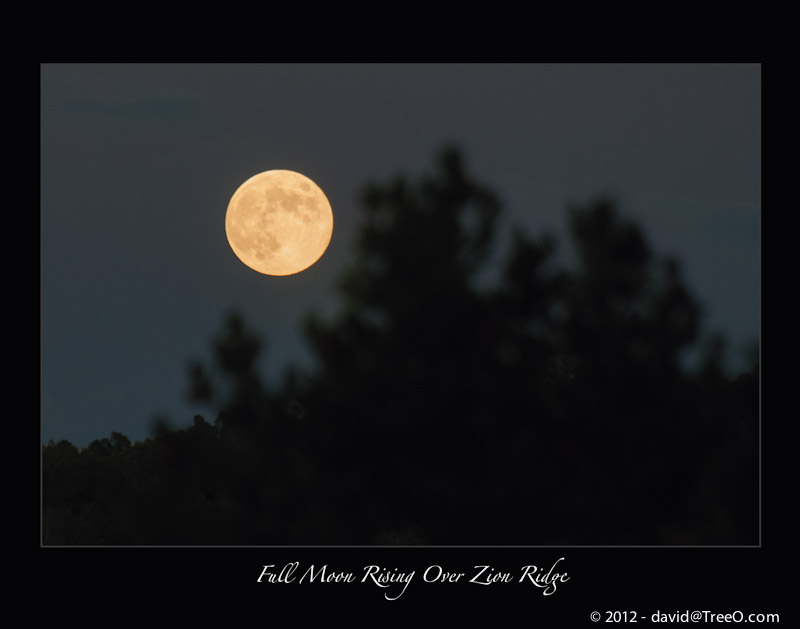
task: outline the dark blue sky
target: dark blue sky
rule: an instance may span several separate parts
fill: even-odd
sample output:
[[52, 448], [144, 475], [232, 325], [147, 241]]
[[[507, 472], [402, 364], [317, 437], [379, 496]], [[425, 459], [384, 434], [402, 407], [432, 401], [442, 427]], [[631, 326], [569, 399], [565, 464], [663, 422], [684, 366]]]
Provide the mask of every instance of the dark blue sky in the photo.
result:
[[[286, 363], [309, 364], [300, 333], [300, 316], [313, 309], [329, 312], [337, 305], [333, 284], [347, 262], [361, 185], [403, 172], [415, 176], [430, 168], [434, 153], [447, 141], [463, 148], [469, 169], [504, 199], [506, 226], [518, 221], [534, 233], [551, 232], [563, 239], [565, 206], [608, 192], [617, 198], [621, 211], [641, 224], [656, 251], [680, 258], [688, 283], [704, 306], [704, 331], [720, 330], [729, 340], [731, 363], [740, 362], [743, 345], [758, 338], [760, 297], [761, 69], [756, 65], [56, 65], [41, 66], [41, 416], [43, 441], [67, 439], [81, 447], [116, 430], [136, 440], [148, 437], [154, 415], [167, 416], [175, 426], [189, 425], [193, 411], [184, 404], [187, 359], [208, 357], [209, 341], [230, 309], [238, 309], [266, 341], [264, 372], [274, 378]], [[270, 168], [296, 169], [316, 181], [331, 201], [336, 223], [330, 249], [316, 265], [296, 276], [273, 278], [252, 272], [236, 259], [225, 239], [224, 217], [229, 197], [247, 177]]]

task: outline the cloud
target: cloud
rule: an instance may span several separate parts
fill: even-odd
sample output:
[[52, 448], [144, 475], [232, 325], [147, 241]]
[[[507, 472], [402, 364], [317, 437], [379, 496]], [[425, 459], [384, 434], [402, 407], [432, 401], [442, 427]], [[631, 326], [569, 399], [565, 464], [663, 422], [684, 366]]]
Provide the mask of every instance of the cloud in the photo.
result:
[[143, 91], [138, 93], [122, 90], [115, 90], [113, 84], [108, 84], [105, 89], [93, 93], [81, 88], [75, 81], [64, 79], [43, 80], [41, 98], [43, 106], [71, 115], [85, 117], [95, 116], [136, 120], [148, 120], [165, 123], [173, 123], [191, 120], [199, 114], [199, 108], [196, 101], [190, 94], [180, 90]]

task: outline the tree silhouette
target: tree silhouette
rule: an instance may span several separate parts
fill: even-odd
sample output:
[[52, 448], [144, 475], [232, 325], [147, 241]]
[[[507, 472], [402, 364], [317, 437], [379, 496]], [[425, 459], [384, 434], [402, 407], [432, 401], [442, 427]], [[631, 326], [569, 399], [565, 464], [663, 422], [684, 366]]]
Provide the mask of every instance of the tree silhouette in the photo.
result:
[[740, 544], [757, 542], [757, 478], [758, 365], [735, 379], [723, 370], [722, 342], [711, 339], [700, 369], [685, 368], [685, 353], [702, 349], [701, 308], [684, 283], [677, 261], [656, 256], [639, 227], [620, 216], [611, 199], [598, 199], [568, 211], [569, 227], [577, 262], [570, 268], [555, 266], [556, 240], [515, 230], [492, 283], [480, 280], [492, 262], [501, 208], [499, 198], [467, 172], [460, 151], [448, 147], [439, 154], [435, 170], [415, 180], [402, 176], [363, 188], [363, 218], [354, 242], [353, 259], [340, 280], [341, 309], [329, 319], [309, 314], [304, 331], [319, 366], [308, 375], [290, 371], [276, 387], [259, 378], [256, 363], [264, 344], [237, 314], [230, 315], [212, 341], [212, 365], [195, 360], [189, 366], [190, 398], [208, 405], [214, 422], [197, 416], [192, 427], [174, 432], [163, 425], [152, 439], [134, 445], [116, 433], [80, 452], [66, 441], [43, 448], [43, 522], [45, 543], [330, 544]]

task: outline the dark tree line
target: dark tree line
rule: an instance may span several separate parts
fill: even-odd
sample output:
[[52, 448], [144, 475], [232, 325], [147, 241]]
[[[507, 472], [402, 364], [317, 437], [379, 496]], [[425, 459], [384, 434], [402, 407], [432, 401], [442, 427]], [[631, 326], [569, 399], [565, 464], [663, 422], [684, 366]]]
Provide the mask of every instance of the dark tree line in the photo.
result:
[[[45, 544], [748, 544], [758, 542], [758, 365], [733, 378], [725, 371], [721, 341], [706, 343], [701, 334], [701, 306], [684, 284], [678, 262], [655, 255], [638, 226], [620, 216], [611, 200], [599, 199], [568, 211], [569, 229], [578, 259], [573, 269], [555, 265], [556, 241], [516, 231], [494, 282], [478, 281], [496, 247], [501, 205], [495, 194], [468, 174], [457, 149], [445, 149], [431, 174], [366, 186], [362, 195], [363, 220], [354, 245], [354, 260], [340, 280], [341, 309], [332, 319], [309, 315], [304, 329], [319, 366], [310, 374], [288, 371], [279, 386], [267, 387], [257, 373], [262, 340], [234, 313], [213, 340], [211, 365], [195, 360], [188, 369], [191, 399], [208, 404], [211, 422], [198, 415], [186, 430], [160, 429], [151, 439], [135, 444], [116, 432], [81, 451], [64, 441], [43, 447], [43, 539]], [[704, 350], [700, 367], [684, 367], [685, 352]]]

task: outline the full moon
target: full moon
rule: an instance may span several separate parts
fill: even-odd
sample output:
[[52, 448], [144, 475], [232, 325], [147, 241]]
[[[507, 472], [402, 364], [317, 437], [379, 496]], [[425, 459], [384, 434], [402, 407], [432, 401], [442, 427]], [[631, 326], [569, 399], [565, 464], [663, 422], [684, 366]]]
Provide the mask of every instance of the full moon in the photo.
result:
[[225, 227], [228, 241], [235, 254], [244, 264], [260, 273], [273, 276], [284, 276], [299, 273], [317, 262], [327, 249], [331, 239], [333, 227], [333, 215], [329, 201], [320, 188], [306, 176], [290, 170], [270, 170], [253, 176], [240, 185], [231, 198], [226, 212]]

